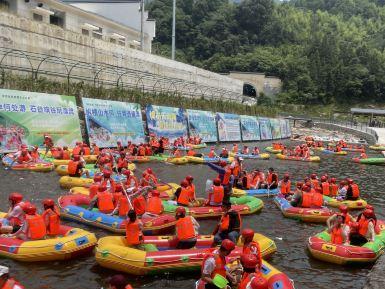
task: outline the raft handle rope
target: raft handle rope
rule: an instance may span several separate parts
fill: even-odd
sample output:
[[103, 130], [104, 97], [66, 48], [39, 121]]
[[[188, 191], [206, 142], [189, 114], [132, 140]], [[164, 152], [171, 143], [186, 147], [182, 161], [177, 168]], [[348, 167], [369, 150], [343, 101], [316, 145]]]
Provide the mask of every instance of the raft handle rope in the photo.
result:
[[[37, 246], [19, 245], [6, 245], [2, 244], [1, 247], [10, 248], [29, 248], [33, 249], [40, 248], [48, 248], [54, 246], [58, 245], [57, 244], [45, 245]], [[43, 239], [39, 240], [27, 240], [23, 242], [33, 242], [38, 241], [53, 240], [51, 239]], [[59, 242], [64, 245], [68, 243], [76, 241], [75, 240], [74, 238], [73, 240], [69, 240], [64, 242]], [[93, 235], [93, 233], [87, 233], [84, 235], [81, 236], [83, 237], [88, 237]], [[15, 255], [21, 255], [19, 256], [25, 255], [29, 255], [31, 254], [27, 253], [22, 254], [18, 253]], [[64, 236], [61, 238], [65, 238], [70, 236]], [[60, 238], [53, 238], [56, 239], [60, 240]], [[84, 229], [83, 231], [85, 232]], [[70, 235], [73, 236], [75, 235]], [[5, 252], [8, 253], [10, 252]]]

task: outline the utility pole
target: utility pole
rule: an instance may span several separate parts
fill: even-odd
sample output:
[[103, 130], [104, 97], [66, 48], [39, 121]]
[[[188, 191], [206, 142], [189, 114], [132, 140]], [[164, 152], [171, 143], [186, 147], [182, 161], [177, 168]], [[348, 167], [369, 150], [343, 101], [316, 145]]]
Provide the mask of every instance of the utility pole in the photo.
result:
[[176, 0], [173, 0], [173, 13], [172, 30], [172, 60], [175, 60], [175, 34], [176, 18], [175, 20], [176, 14]]
[[141, 51], [144, 51], [144, 0], [140, 0], [141, 19], [141, 29], [140, 34], [141, 32], [140, 38], [141, 36], [140, 45]]

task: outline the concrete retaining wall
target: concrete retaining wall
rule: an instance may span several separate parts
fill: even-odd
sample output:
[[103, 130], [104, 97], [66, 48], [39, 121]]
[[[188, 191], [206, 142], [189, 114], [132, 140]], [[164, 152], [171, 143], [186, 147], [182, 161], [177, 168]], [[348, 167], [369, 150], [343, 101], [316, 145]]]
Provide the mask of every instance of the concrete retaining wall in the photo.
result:
[[316, 122], [313, 124], [317, 127], [325, 129], [339, 131], [349, 133], [357, 136], [361, 138], [366, 140], [369, 144], [374, 144], [378, 141], [377, 140], [374, 136], [369, 133], [364, 132], [357, 130], [353, 128], [349, 128], [341, 126], [334, 124], [320, 123]]

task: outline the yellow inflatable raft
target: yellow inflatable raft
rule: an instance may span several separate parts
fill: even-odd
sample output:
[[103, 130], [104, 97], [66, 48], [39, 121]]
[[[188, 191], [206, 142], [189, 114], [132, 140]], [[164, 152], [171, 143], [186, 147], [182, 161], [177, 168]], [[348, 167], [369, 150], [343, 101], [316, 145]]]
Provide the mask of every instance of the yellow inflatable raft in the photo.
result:
[[[64, 176], [68, 175], [68, 165], [60, 165], [56, 167], [55, 170], [59, 176]], [[86, 167], [85, 169], [89, 170], [90, 174], [93, 175], [98, 169], [93, 168], [92, 165], [90, 168], [90, 165], [86, 165]], [[127, 168], [132, 172], [136, 170], [136, 166], [134, 163], [130, 163]]]
[[354, 200], [345, 200], [341, 201], [327, 196], [323, 196], [323, 198], [326, 204], [329, 206], [338, 208], [341, 205], [345, 205], [350, 209], [363, 209], [367, 206], [367, 202], [366, 201], [362, 199]]
[[183, 165], [188, 163], [188, 159], [185, 157], [177, 157], [173, 158], [168, 158], [166, 161], [166, 162], [171, 163], [177, 165]]
[[[157, 274], [157, 273], [186, 270], [199, 270], [203, 259], [207, 253], [213, 241], [213, 236], [198, 236], [197, 246], [200, 249], [173, 249], [170, 243], [172, 236], [144, 236], [144, 244], [153, 244], [155, 249], [151, 251], [140, 250], [132, 247], [128, 247], [125, 238], [120, 236], [109, 236], [99, 239], [96, 251], [96, 262], [103, 267], [125, 272], [131, 274], [138, 275]], [[271, 255], [276, 251], [276, 245], [272, 240], [260, 234], [255, 234], [254, 238], [260, 245], [261, 250], [264, 257]], [[232, 252], [237, 256], [241, 255], [242, 248], [238, 247]], [[240, 242], [238, 245], [243, 246]]]
[[69, 188], [78, 187], [88, 187], [93, 183], [93, 179], [87, 178], [79, 178], [66, 176], [62, 176], [59, 180], [59, 183], [62, 188], [71, 189]]
[[[27, 262], [48, 261], [65, 260], [78, 257], [80, 255], [86, 254], [91, 252], [96, 244], [97, 240], [94, 234], [79, 228], [73, 228], [62, 225], [60, 229], [60, 236], [55, 238], [31, 241], [24, 241], [16, 238], [2, 237], [0, 235], [0, 256], [13, 259], [20, 261]], [[0, 217], [4, 216], [5, 213], [0, 213]]]

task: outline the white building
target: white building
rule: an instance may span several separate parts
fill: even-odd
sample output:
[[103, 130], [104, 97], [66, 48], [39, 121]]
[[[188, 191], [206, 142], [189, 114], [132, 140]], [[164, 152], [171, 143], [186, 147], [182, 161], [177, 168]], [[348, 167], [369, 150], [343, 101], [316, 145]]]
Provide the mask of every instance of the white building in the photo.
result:
[[[117, 0], [104, 2], [115, 2], [113, 3], [99, 3], [102, 1], [93, 1], [89, 0], [87, 4], [85, 1], [66, 1], [71, 3], [71, 5], [58, 0], [0, 0], [0, 5], [8, 6], [9, 11], [14, 13], [21, 17], [32, 19], [35, 21], [56, 25], [64, 29], [95, 38], [100, 39], [132, 48], [140, 49], [141, 31], [141, 15], [139, 2]], [[144, 51], [151, 53], [151, 45], [152, 41], [155, 36], [155, 21], [148, 19], [148, 13], [144, 12]]]

